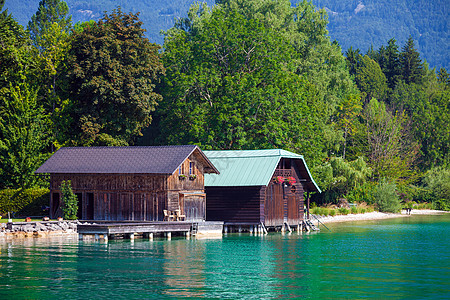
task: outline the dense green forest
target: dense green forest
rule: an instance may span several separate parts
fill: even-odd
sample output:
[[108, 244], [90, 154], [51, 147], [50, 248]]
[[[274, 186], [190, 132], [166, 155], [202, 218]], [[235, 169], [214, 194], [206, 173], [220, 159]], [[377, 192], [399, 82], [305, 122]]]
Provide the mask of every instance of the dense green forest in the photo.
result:
[[[327, 12], [329, 23], [327, 29], [332, 40], [337, 40], [345, 52], [350, 46], [366, 51], [372, 46], [378, 48], [391, 38], [395, 38], [400, 44], [404, 44], [411, 35], [414, 40], [417, 48], [422, 57], [432, 67], [450, 69], [449, 49], [450, 43], [448, 31], [449, 1], [443, 0], [436, 0], [432, 1], [422, 0], [411, 1], [405, 0], [311, 0], [317, 8], [324, 8]], [[109, 12], [121, 5], [123, 11], [136, 13], [140, 11], [140, 18], [143, 22], [143, 28], [147, 29], [146, 36], [153, 42], [163, 45], [163, 37], [160, 33], [161, 30], [166, 30], [173, 26], [175, 19], [187, 16], [187, 11], [194, 0], [132, 0], [126, 1], [114, 0], [89, 1], [85, 0], [68, 0], [69, 11], [74, 22], [100, 19], [105, 11]], [[7, 0], [5, 5], [20, 24], [25, 26], [38, 7], [39, 0]], [[214, 0], [200, 1], [205, 2], [210, 6], [214, 4]], [[291, 0], [293, 6], [302, 0]]]
[[382, 46], [365, 51], [352, 46], [343, 54], [340, 45], [328, 36], [326, 10], [317, 10], [311, 2], [304, 1], [292, 6], [289, 0], [223, 0], [213, 6], [197, 3], [164, 34], [165, 40], [162, 47], [147, 40], [139, 14], [115, 9], [105, 13], [101, 19], [74, 24], [67, 4], [60, 0], [43, 0], [24, 29], [0, 2], [0, 190], [0, 197], [18, 191], [45, 187], [47, 183], [32, 173], [60, 146], [95, 146], [197, 144], [203, 149], [245, 149], [282, 148], [304, 155], [323, 193], [314, 195], [316, 203], [336, 203], [340, 198], [377, 205], [383, 211], [396, 211], [400, 201], [430, 202], [438, 209], [450, 209], [450, 76], [444, 67], [435, 72], [423, 61], [411, 36], [402, 44], [390, 38]]

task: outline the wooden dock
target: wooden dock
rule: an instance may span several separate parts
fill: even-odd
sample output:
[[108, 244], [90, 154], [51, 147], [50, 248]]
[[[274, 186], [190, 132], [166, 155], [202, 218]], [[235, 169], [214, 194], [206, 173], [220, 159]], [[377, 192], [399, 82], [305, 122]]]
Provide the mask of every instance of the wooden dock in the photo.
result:
[[81, 224], [77, 226], [80, 241], [81, 240], [93, 235], [96, 240], [100, 239], [107, 240], [114, 237], [119, 236], [131, 239], [135, 239], [135, 235], [141, 235], [152, 240], [155, 234], [164, 235], [170, 240], [172, 233], [179, 233], [186, 236], [195, 235], [198, 233], [205, 232], [218, 232], [222, 233], [223, 227], [223, 222], [202, 222], [180, 221], [87, 221], [91, 224]]

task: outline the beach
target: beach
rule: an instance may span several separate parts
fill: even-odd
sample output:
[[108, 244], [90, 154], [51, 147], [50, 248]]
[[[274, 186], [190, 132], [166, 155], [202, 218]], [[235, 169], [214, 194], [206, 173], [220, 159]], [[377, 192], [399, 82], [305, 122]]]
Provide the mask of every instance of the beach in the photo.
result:
[[[375, 220], [393, 218], [404, 217], [408, 217], [411, 215], [439, 215], [449, 213], [449, 212], [437, 210], [416, 210], [412, 209], [411, 214], [406, 214], [406, 211], [402, 211], [401, 213], [389, 213], [377, 212], [377, 211], [361, 214], [335, 215], [337, 216], [318, 216], [319, 220], [323, 223], [345, 222], [352, 221]], [[313, 222], [316, 221], [313, 217]]]

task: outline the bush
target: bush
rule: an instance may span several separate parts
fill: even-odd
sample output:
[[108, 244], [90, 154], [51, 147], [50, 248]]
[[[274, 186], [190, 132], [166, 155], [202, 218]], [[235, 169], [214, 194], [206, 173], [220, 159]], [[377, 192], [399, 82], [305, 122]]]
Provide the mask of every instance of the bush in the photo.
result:
[[329, 209], [325, 207], [321, 207], [320, 210], [320, 215], [327, 216], [329, 215]]
[[353, 214], [357, 214], [358, 212], [358, 210], [356, 206], [352, 206], [351, 209], [351, 213]]
[[77, 219], [78, 205], [78, 201], [77, 197], [73, 192], [71, 186], [71, 181], [69, 180], [67, 181], [63, 181], [60, 188], [62, 197], [62, 205], [61, 207], [63, 212], [64, 218], [65, 219], [69, 220], [73, 220]]
[[6, 189], [0, 191], [0, 214], [5, 215], [9, 212], [14, 212], [20, 215], [26, 216], [35, 215], [42, 215], [42, 206], [47, 206], [49, 203], [49, 190], [44, 188], [33, 188], [29, 189]]
[[338, 209], [338, 210], [341, 215], [345, 215], [349, 214], [350, 211], [348, 211], [350, 210], [344, 207], [342, 207]]
[[434, 209], [439, 210], [443, 210], [447, 211], [450, 210], [450, 206], [448, 202], [443, 199], [439, 200], [438, 200], [433, 203]]
[[435, 167], [426, 172], [423, 181], [425, 190], [422, 195], [427, 201], [432, 202], [439, 202], [436, 204], [434, 204], [434, 207], [439, 207], [440, 209], [447, 210], [450, 208], [450, 168], [446, 167]]
[[319, 215], [320, 213], [320, 208], [318, 207], [314, 207], [311, 209], [311, 213], [315, 215]]
[[331, 216], [335, 216], [336, 214], [336, 210], [334, 209], [330, 209], [329, 215]]
[[365, 202], [371, 204], [375, 203], [374, 202], [373, 193], [376, 186], [373, 182], [367, 182], [352, 190], [347, 194], [345, 196], [348, 200], [350, 202], [354, 203]]
[[366, 213], [366, 208], [361, 207], [359, 208], [358, 209], [358, 213], [362, 214]]
[[401, 211], [401, 205], [399, 197], [397, 193], [395, 183], [391, 183], [383, 179], [379, 183], [375, 189], [374, 194], [374, 198], [376, 205], [377, 203], [378, 209], [382, 212], [388, 212], [395, 213]]

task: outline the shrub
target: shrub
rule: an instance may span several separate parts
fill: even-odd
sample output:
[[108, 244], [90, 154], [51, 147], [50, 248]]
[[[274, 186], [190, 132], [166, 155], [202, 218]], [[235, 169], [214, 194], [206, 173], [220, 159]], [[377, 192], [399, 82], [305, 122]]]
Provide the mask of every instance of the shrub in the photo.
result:
[[358, 209], [358, 213], [362, 214], [366, 213], [366, 208], [361, 207], [359, 208]]
[[388, 212], [395, 213], [401, 211], [401, 206], [399, 197], [397, 193], [395, 183], [388, 182], [383, 178], [379, 183], [375, 189], [374, 194], [374, 198], [376, 205], [377, 203], [378, 209], [382, 212]]
[[329, 215], [331, 216], [335, 216], [336, 214], [336, 210], [334, 209], [330, 209]]
[[358, 212], [358, 210], [356, 206], [352, 206], [354, 207], [351, 207], [351, 213], [353, 214], [357, 214]]
[[75, 194], [73, 193], [70, 180], [66, 181], [63, 181], [60, 188], [62, 197], [62, 206], [61, 206], [63, 213], [65, 219], [69, 220], [73, 220], [77, 219], [78, 204], [78, 200]]
[[321, 207], [320, 210], [320, 215], [327, 216], [329, 215], [329, 209], [325, 207]]
[[349, 214], [350, 211], [348, 211], [350, 210], [344, 207], [342, 207], [338, 209], [338, 210], [341, 215], [345, 215]]
[[49, 205], [49, 190], [44, 188], [31, 188], [29, 189], [6, 189], [0, 191], [0, 214], [5, 215], [9, 212], [14, 212], [20, 215], [42, 215], [42, 205]]
[[424, 188], [425, 190], [422, 195], [424, 200], [432, 202], [440, 202], [433, 207], [440, 207], [440, 209], [450, 209], [450, 168], [446, 167], [436, 167], [429, 170], [425, 175], [423, 181], [425, 185]]
[[311, 213], [315, 215], [319, 215], [320, 213], [320, 208], [319, 207], [315, 207], [311, 209]]

